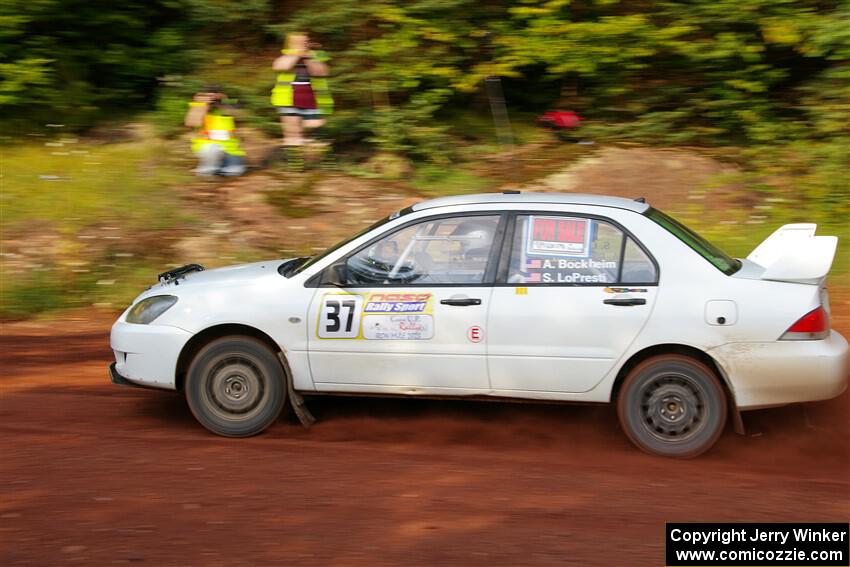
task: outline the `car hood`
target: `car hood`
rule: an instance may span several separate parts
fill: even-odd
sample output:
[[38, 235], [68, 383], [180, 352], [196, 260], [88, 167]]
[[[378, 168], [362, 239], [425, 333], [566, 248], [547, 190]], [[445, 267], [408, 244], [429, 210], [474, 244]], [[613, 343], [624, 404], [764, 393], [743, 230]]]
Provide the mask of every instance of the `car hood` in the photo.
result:
[[230, 266], [200, 271], [191, 272], [172, 280], [155, 284], [139, 296], [136, 301], [153, 295], [170, 294], [178, 294], [184, 290], [191, 290], [201, 286], [230, 287], [254, 283], [260, 278], [272, 276], [283, 278], [277, 272], [279, 266], [288, 260], [275, 259], [271, 260]]

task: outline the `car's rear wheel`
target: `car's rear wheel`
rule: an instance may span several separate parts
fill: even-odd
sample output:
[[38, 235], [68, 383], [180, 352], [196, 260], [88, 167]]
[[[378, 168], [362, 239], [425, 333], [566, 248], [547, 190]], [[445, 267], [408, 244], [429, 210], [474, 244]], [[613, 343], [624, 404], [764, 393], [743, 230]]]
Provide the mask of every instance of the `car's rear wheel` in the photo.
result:
[[258, 434], [274, 423], [280, 414], [286, 399], [285, 377], [280, 363], [273, 352], [263, 342], [250, 337], [234, 336], [217, 339], [204, 346], [194, 358], [188, 370], [185, 391], [187, 402], [196, 419], [209, 430], [217, 434], [230, 437], [243, 437]]
[[631, 370], [620, 388], [617, 401], [619, 420], [626, 434], [633, 443], [646, 452], [661, 456], [683, 458], [693, 457], [703, 453], [713, 446], [722, 434], [727, 416], [726, 398], [723, 387], [713, 370], [698, 360], [680, 355], [662, 355], [645, 360]]

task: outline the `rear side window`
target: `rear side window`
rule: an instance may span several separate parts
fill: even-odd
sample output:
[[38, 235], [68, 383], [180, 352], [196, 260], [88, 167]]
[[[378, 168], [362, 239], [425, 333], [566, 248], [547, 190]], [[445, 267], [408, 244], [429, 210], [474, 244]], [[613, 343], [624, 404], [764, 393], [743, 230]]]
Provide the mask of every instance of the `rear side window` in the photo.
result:
[[618, 283], [631, 284], [650, 282], [656, 282], [658, 277], [656, 267], [646, 253], [635, 242], [631, 237], [627, 237], [625, 244], [622, 263], [621, 276]]
[[741, 262], [729, 256], [719, 248], [677, 220], [651, 207], [644, 214], [676, 237], [721, 271], [727, 275], [732, 275], [741, 268]]
[[508, 269], [508, 283], [528, 285], [540, 284], [591, 285], [603, 285], [621, 283], [635, 283], [652, 284], [657, 281], [657, 271], [655, 265], [645, 252], [627, 235], [613, 224], [595, 219], [562, 215], [518, 215], [511, 245]]

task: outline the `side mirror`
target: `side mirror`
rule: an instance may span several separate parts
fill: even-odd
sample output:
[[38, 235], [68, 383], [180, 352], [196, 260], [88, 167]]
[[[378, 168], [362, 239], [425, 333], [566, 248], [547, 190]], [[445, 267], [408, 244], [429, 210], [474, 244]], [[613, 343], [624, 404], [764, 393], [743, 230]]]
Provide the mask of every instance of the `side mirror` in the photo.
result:
[[326, 271], [323, 283], [329, 284], [334, 286], [343, 287], [347, 285], [347, 266], [345, 260], [339, 262], [330, 266]]

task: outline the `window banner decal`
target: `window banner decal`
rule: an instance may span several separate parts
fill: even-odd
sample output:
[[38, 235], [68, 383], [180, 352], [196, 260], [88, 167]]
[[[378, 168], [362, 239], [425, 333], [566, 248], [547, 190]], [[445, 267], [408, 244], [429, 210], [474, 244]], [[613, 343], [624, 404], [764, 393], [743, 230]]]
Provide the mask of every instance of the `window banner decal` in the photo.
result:
[[586, 258], [590, 256], [590, 247], [592, 227], [592, 220], [584, 218], [539, 216], [529, 216], [526, 240], [526, 254], [530, 256], [536, 256]]

